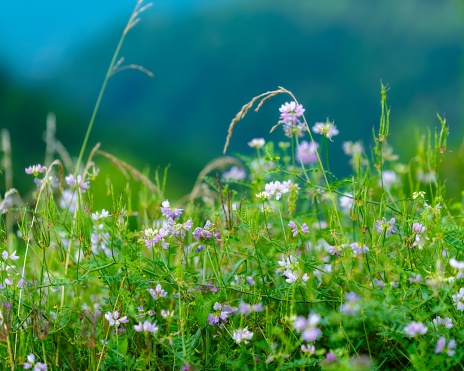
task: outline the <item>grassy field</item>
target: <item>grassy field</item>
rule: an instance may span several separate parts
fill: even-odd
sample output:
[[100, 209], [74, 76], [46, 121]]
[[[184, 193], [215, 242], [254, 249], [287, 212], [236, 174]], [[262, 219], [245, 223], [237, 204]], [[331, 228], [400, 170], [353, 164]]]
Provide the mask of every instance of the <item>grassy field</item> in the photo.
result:
[[[332, 121], [312, 123], [304, 107], [291, 92], [283, 88], [261, 94], [245, 104], [231, 121], [223, 152], [234, 139], [234, 129], [251, 109], [258, 111], [269, 100], [281, 94], [288, 98], [268, 128], [281, 132], [281, 141], [273, 143], [264, 138], [249, 138], [250, 153], [213, 159], [201, 173], [191, 193], [179, 201], [167, 200], [164, 195], [169, 179], [168, 173], [148, 175], [96, 147], [88, 151], [87, 144], [108, 79], [125, 67], [119, 61], [119, 50], [127, 33], [137, 24], [139, 15], [146, 9], [140, 0], [126, 27], [107, 74], [77, 161], [73, 164], [52, 134], [48, 135], [46, 165], [36, 164], [24, 169], [29, 176], [34, 201], [26, 202], [13, 187], [1, 199], [0, 316], [0, 364], [2, 369], [71, 370], [460, 370], [463, 357], [464, 264], [463, 203], [449, 201], [440, 171], [447, 154], [447, 121], [438, 116], [439, 130], [408, 144], [417, 148], [409, 163], [401, 163], [389, 143], [390, 121], [386, 87], [381, 85], [380, 121], [371, 143], [337, 142], [337, 133], [350, 128], [337, 128]], [[97, 153], [109, 158], [131, 182], [122, 192], [114, 191], [110, 177], [98, 171]], [[329, 153], [336, 146], [341, 146], [352, 167], [351, 176], [340, 180], [330, 172]], [[94, 209], [94, 182], [99, 178], [105, 179], [110, 202], [104, 209]], [[8, 152], [4, 144], [4, 177], [8, 185]], [[130, 184], [138, 182], [136, 195]]]

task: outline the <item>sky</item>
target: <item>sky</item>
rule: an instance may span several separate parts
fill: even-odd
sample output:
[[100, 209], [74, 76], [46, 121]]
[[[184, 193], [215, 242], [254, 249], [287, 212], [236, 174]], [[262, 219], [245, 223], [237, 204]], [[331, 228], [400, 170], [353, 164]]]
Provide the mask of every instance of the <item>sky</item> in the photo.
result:
[[[5, 67], [18, 78], [40, 80], [53, 74], [53, 69], [66, 61], [66, 57], [71, 54], [73, 48], [77, 48], [95, 35], [106, 32], [110, 28], [119, 26], [122, 30], [136, 4], [136, 0], [80, 0], [76, 1], [68, 0], [24, 0], [20, 1], [0, 1], [0, 66]], [[154, 0], [151, 12], [188, 12], [200, 7], [217, 6], [217, 0]], [[222, 5], [233, 0], [220, 0]]]

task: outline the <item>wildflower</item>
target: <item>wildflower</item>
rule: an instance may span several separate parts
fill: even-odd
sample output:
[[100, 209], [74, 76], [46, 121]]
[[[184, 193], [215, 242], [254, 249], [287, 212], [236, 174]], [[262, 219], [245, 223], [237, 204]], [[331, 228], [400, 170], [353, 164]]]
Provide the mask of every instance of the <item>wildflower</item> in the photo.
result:
[[391, 235], [396, 233], [398, 231], [395, 227], [395, 218], [391, 218], [387, 223], [387, 221], [385, 217], [384, 217], [380, 220], [376, 221], [375, 230], [379, 233], [385, 233], [385, 237], [387, 237], [387, 238]]
[[[297, 226], [295, 222], [291, 221], [288, 224], [288, 226], [292, 228], [293, 237], [296, 237], [300, 231]], [[304, 223], [301, 228], [301, 232], [305, 234], [309, 234], [309, 229], [306, 223]]]
[[293, 101], [289, 103], [287, 102], [278, 109], [281, 113], [280, 117], [282, 122], [285, 124], [290, 125], [295, 125], [299, 123], [300, 122], [298, 118], [302, 116], [305, 111], [305, 110], [302, 105], [296, 103], [296, 102]]
[[44, 363], [40, 362], [36, 362], [34, 354], [29, 354], [27, 357], [27, 362], [24, 362], [23, 367], [25, 369], [31, 369], [34, 371], [46, 371], [47, 369], [47, 365]]
[[311, 355], [315, 353], [315, 346], [312, 344], [306, 344], [308, 345], [303, 344], [302, 346], [301, 344], [301, 350], [303, 353], [307, 353]]
[[452, 319], [448, 317], [444, 318], [444, 319], [439, 316], [436, 317], [436, 318], [432, 320], [432, 323], [435, 327], [436, 328], [439, 326], [443, 326], [448, 329], [453, 328], [454, 326]]
[[251, 148], [255, 148], [258, 149], [263, 147], [265, 143], [265, 140], [262, 138], [254, 138], [256, 139], [252, 139], [248, 144]]
[[278, 265], [284, 269], [286, 270], [295, 268], [298, 264], [297, 258], [295, 256], [291, 255], [290, 255], [287, 257], [283, 256], [281, 261], [278, 261]]
[[232, 166], [230, 169], [222, 174], [222, 178], [228, 180], [236, 181], [245, 179], [246, 177], [246, 173], [244, 169], [236, 166]]
[[248, 344], [249, 340], [251, 340], [253, 336], [253, 333], [249, 331], [247, 327], [243, 328], [245, 329], [239, 329], [235, 331], [234, 332], [232, 337], [237, 344], [239, 344], [243, 341], [246, 344]]
[[292, 101], [281, 106], [280, 110], [281, 114], [280, 116], [281, 120], [278, 122], [283, 124], [284, 132], [287, 137], [292, 137], [293, 133], [294, 134], [301, 137], [306, 129], [306, 125], [297, 118], [302, 116], [305, 110], [302, 106]]
[[155, 301], [159, 299], [159, 298], [163, 298], [167, 296], [168, 293], [167, 292], [163, 290], [162, 286], [159, 284], [158, 283], [155, 289], [150, 288], [149, 290], [148, 290], [152, 297]]
[[452, 300], [453, 298], [454, 303], [459, 311], [464, 311], [464, 287], [461, 287], [458, 293], [452, 295]]
[[13, 261], [20, 259], [18, 258], [20, 257], [16, 255], [16, 249], [10, 256], [6, 250], [5, 249], [2, 253], [2, 257], [4, 261], [7, 261], [9, 259]]
[[410, 277], [408, 278], [409, 282], [414, 283], [420, 283], [422, 282], [422, 278], [420, 274], [415, 275], [417, 276]]
[[303, 141], [298, 145], [295, 155], [296, 160], [304, 164], [309, 164], [317, 162], [317, 155], [316, 153], [319, 146], [319, 144], [315, 142], [311, 142]]
[[286, 270], [285, 272], [284, 270], [283, 276], [287, 278], [286, 281], [288, 283], [293, 283], [297, 281], [298, 280], [298, 276], [297, 272], [295, 272], [291, 270]]
[[349, 215], [354, 202], [354, 199], [352, 194], [350, 193], [346, 193], [346, 194], [340, 197], [339, 198], [339, 203], [341, 208], [345, 214]]
[[446, 345], [446, 339], [444, 336], [440, 337], [437, 343], [435, 351], [435, 354], [441, 353], [445, 353], [450, 357], [452, 357], [455, 353], [456, 341], [452, 338]]
[[202, 240], [209, 240], [216, 239], [216, 240], [220, 238], [220, 232], [214, 229], [216, 229], [214, 224], [212, 224], [210, 220], [207, 220], [204, 227], [202, 228], [198, 227], [194, 230], [193, 234], [194, 238]]
[[137, 332], [156, 333], [159, 329], [156, 325], [156, 323], [152, 323], [148, 321], [143, 322], [145, 323], [139, 322], [139, 324], [138, 325], [134, 325], [134, 330]]
[[395, 172], [391, 170], [386, 170], [382, 172], [382, 178], [381, 182], [379, 179], [379, 186], [382, 186], [382, 182], [387, 189], [389, 189], [394, 185], [398, 183], [398, 178]]
[[325, 136], [330, 140], [332, 140], [332, 136], [333, 137], [339, 134], [339, 132], [333, 122], [327, 121], [326, 123], [316, 122], [312, 129], [314, 133], [320, 134]]
[[40, 164], [36, 164], [38, 165], [32, 165], [25, 169], [26, 174], [31, 174], [35, 176], [33, 177], [37, 177], [40, 173], [42, 173], [46, 172], [47, 168], [44, 166]]
[[358, 303], [360, 299], [360, 298], [356, 293], [352, 292], [348, 293], [346, 293], [345, 296], [346, 302], [341, 306], [340, 311], [348, 315], [356, 315], [360, 310], [361, 309]]
[[91, 215], [92, 220], [97, 221], [101, 219], [103, 219], [109, 216], [109, 212], [107, 210], [103, 209], [102, 208], [101, 214], [97, 211]]
[[179, 218], [181, 215], [183, 211], [183, 209], [174, 209], [170, 207], [170, 204], [168, 200], [165, 200], [162, 204], [161, 211], [163, 216], [169, 219], [175, 220]]
[[174, 316], [174, 310], [170, 310], [166, 311], [167, 310], [163, 309], [161, 311], [161, 316], [166, 319], [171, 318]]
[[361, 246], [359, 243], [355, 242], [351, 244], [350, 245], [350, 246], [354, 255], [360, 255], [369, 251], [369, 248], [365, 245]]
[[117, 311], [113, 311], [115, 312], [108, 312], [104, 315], [107, 320], [108, 320], [109, 324], [109, 326], [113, 326], [117, 327], [122, 323], [127, 323], [129, 322], [126, 316], [119, 318], [119, 312]]
[[404, 331], [407, 335], [411, 337], [415, 337], [418, 335], [423, 335], [427, 333], [428, 329], [422, 322], [418, 322], [412, 321], [411, 323], [407, 325], [404, 329]]
[[411, 247], [414, 248], [421, 248], [423, 247], [423, 243], [421, 240], [422, 234], [426, 231], [426, 227], [421, 224], [422, 223], [414, 222], [412, 226], [412, 232], [414, 233], [413, 240]]
[[84, 194], [89, 187], [89, 183], [88, 181], [84, 182], [82, 177], [81, 175], [77, 175], [77, 180], [72, 174], [66, 177], [65, 178], [65, 179], [67, 183], [70, 187], [76, 189], [78, 186], [80, 189]]
[[319, 338], [322, 334], [322, 332], [317, 326], [320, 322], [321, 318], [319, 314], [315, 313], [310, 313], [307, 318], [302, 316], [298, 316], [294, 321], [293, 326], [297, 332], [301, 333], [304, 341], [308, 342], [313, 342]]
[[380, 289], [384, 289], [385, 288], [385, 284], [382, 280], [378, 279], [374, 279], [373, 281], [374, 285], [380, 288]]
[[290, 188], [292, 184], [291, 180], [288, 180], [281, 183], [280, 181], [271, 182], [265, 185], [265, 189], [264, 192], [267, 198], [269, 198], [275, 194], [276, 200], [280, 200], [283, 194], [290, 192]]
[[421, 224], [422, 223], [414, 222], [412, 226], [412, 232], [416, 234], [423, 234], [425, 231], [426, 227]]
[[216, 302], [213, 307], [214, 311], [214, 312], [209, 314], [207, 319], [209, 324], [215, 326], [213, 325], [218, 325], [227, 322], [228, 319], [230, 315], [234, 315], [239, 310], [236, 308], [234, 308], [227, 305], [221, 305], [220, 303]]
[[347, 141], [342, 144], [342, 147], [345, 154], [349, 156], [359, 156], [363, 153], [363, 148], [361, 142], [358, 141], [356, 142]]

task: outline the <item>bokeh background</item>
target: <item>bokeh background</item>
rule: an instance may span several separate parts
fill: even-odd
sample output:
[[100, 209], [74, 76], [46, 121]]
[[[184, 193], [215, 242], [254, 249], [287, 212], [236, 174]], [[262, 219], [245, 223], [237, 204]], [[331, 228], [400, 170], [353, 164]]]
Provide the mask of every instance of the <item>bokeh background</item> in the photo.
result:
[[[145, 12], [140, 23], [129, 33], [121, 53], [127, 63], [139, 64], [153, 72], [154, 79], [134, 70], [117, 73], [109, 82], [89, 143], [89, 149], [99, 141], [102, 148], [140, 169], [163, 169], [170, 164], [167, 191], [168, 197], [178, 197], [190, 191], [196, 177], [207, 162], [221, 155], [229, 123], [241, 107], [255, 95], [282, 86], [292, 91], [304, 106], [310, 124], [331, 118], [340, 130], [331, 147], [332, 170], [341, 177], [348, 172], [348, 160], [341, 150], [342, 141], [362, 139], [367, 149], [372, 145], [372, 128], [378, 125], [380, 113], [380, 82], [389, 87], [388, 99], [391, 110], [391, 142], [405, 163], [414, 153], [413, 138], [439, 126], [436, 114], [446, 117], [451, 133], [448, 157], [451, 194], [459, 195], [462, 184], [462, 158], [460, 154], [464, 128], [464, 6], [462, 1], [410, 0], [406, 1], [338, 0], [324, 1], [302, 0], [155, 0], [152, 8]], [[77, 157], [102, 82], [117, 43], [135, 4], [135, 0], [81, 1], [25, 0], [0, 2], [0, 127], [9, 131], [12, 143], [13, 183], [22, 193], [31, 188], [31, 178], [24, 175], [24, 168], [34, 163], [43, 163], [45, 147], [43, 136], [47, 114], [54, 111], [57, 122], [57, 136], [73, 157]], [[281, 96], [269, 101], [259, 114], [252, 113], [237, 125], [229, 150], [230, 155], [239, 152], [252, 153], [245, 143], [258, 136], [278, 142], [284, 138], [280, 130], [269, 135], [269, 130], [278, 120], [278, 108], [289, 98]], [[100, 166], [106, 171], [113, 169], [107, 160], [100, 158]], [[0, 192], [5, 193], [5, 183], [0, 178]]]

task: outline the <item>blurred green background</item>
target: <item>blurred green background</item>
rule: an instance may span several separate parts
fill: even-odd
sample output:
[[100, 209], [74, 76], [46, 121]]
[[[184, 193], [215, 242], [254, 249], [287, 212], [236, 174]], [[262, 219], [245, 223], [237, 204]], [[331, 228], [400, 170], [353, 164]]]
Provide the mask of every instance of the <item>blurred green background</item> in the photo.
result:
[[[255, 95], [282, 86], [292, 91], [304, 106], [310, 126], [317, 121], [334, 120], [340, 132], [331, 147], [332, 169], [339, 177], [348, 174], [348, 159], [341, 150], [342, 141], [362, 139], [368, 149], [372, 142], [372, 128], [378, 125], [380, 113], [380, 81], [389, 87], [388, 100], [391, 107], [391, 142], [405, 163], [413, 155], [414, 132], [424, 133], [439, 126], [436, 114], [446, 117], [452, 134], [450, 140], [450, 166], [461, 166], [459, 154], [464, 126], [463, 96], [464, 62], [464, 8], [461, 1], [410, 0], [406, 1], [339, 0], [335, 1], [257, 0], [158, 0], [142, 17], [142, 21], [129, 33], [121, 53], [127, 63], [139, 64], [152, 71], [154, 79], [134, 70], [123, 71], [110, 79], [89, 143], [89, 149], [99, 141], [102, 148], [140, 169], [170, 166], [167, 191], [168, 197], [179, 197], [190, 190], [197, 175], [207, 162], [221, 155], [229, 123], [241, 107]], [[118, 40], [136, 1], [27, 1], [1, 2], [0, 10], [0, 127], [9, 130], [11, 137], [15, 187], [23, 193], [32, 188], [32, 179], [24, 174], [24, 168], [34, 163], [43, 163], [45, 147], [43, 136], [47, 114], [54, 111], [57, 119], [57, 136], [72, 155], [77, 157], [102, 82]], [[280, 105], [290, 99], [282, 96], [269, 101], [259, 114], [252, 113], [237, 125], [228, 153], [253, 152], [245, 144], [255, 136], [277, 141], [284, 139], [280, 130], [269, 135], [269, 129], [278, 121]], [[462, 172], [450, 171], [452, 191], [457, 194], [462, 184]], [[99, 165], [104, 169], [113, 169], [106, 159], [98, 158]], [[5, 193], [5, 184], [0, 181], [0, 192]]]

